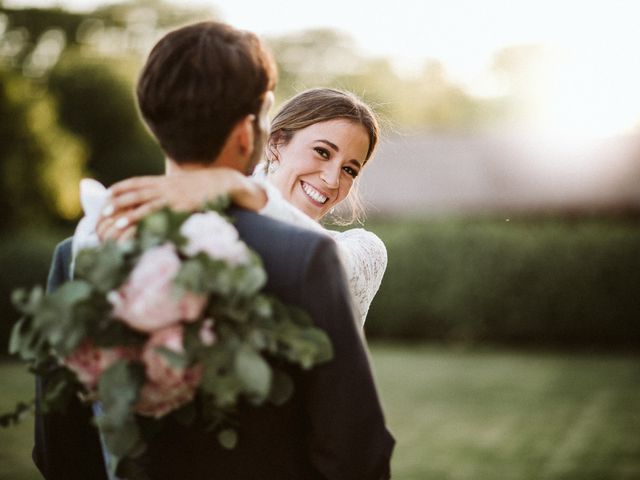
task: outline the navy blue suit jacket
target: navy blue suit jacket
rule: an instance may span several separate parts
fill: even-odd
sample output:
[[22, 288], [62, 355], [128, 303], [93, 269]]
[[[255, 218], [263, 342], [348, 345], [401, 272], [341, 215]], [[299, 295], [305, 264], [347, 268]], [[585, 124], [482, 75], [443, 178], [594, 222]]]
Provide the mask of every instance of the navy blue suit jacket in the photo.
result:
[[[242, 210], [233, 210], [232, 214], [242, 239], [262, 257], [268, 276], [266, 291], [276, 295], [284, 302], [297, 305], [309, 313], [316, 324], [328, 333], [334, 348], [334, 359], [304, 374], [291, 369], [295, 384], [295, 395], [283, 406], [243, 407], [240, 413], [239, 443], [231, 452], [220, 447], [215, 435], [177, 425], [167, 428], [150, 443], [148, 452], [150, 477], [154, 480], [192, 479], [197, 480], [377, 480], [390, 478], [389, 465], [394, 441], [387, 429], [369, 365], [368, 356], [360, 335], [345, 278], [333, 240], [322, 235]], [[34, 460], [47, 480], [103, 480], [105, 476], [98, 435], [91, 423], [91, 410], [75, 401], [65, 415], [37, 415]], [[69, 277], [70, 243], [67, 239], [56, 248], [49, 279], [49, 288], [53, 289]]]

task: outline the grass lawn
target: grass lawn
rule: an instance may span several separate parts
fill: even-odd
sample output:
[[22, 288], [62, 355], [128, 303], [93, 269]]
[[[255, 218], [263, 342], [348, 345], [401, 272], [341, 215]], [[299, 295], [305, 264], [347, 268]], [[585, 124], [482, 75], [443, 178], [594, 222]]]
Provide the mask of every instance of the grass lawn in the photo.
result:
[[[522, 352], [494, 350], [480, 351], [459, 351], [426, 346], [374, 345], [372, 352], [375, 370], [390, 427], [397, 440], [393, 461], [393, 478], [399, 480], [517, 480], [521, 479], [594, 480], [640, 479], [640, 358], [630, 355], [600, 354], [596, 355]], [[0, 480], [23, 480], [40, 478], [31, 465], [30, 456], [32, 421], [20, 427], [0, 431]], [[32, 392], [32, 378], [15, 364], [0, 365], [0, 410], [4, 410], [19, 398], [27, 398]]]

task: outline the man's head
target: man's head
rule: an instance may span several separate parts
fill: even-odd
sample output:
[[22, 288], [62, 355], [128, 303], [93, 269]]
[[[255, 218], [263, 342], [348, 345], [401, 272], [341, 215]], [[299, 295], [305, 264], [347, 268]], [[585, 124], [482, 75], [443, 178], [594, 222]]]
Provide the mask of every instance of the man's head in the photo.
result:
[[271, 101], [276, 75], [275, 63], [257, 37], [249, 32], [237, 30], [227, 25], [214, 22], [202, 22], [177, 29], [164, 36], [151, 51], [138, 81], [137, 95], [140, 112], [169, 159], [179, 165], [192, 164], [210, 165], [217, 160], [228, 166], [249, 172], [261, 154], [265, 135], [261, 130], [261, 116], [265, 116]]

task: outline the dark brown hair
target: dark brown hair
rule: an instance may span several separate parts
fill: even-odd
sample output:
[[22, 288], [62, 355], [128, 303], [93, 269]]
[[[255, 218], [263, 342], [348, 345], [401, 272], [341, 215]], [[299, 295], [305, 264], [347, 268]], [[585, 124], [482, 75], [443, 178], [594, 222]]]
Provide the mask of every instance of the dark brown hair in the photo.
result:
[[275, 63], [260, 41], [253, 33], [239, 30], [225, 24], [214, 22], [201, 22], [180, 28], [165, 35], [153, 48], [141, 73], [137, 87], [138, 106], [144, 119], [169, 158], [178, 163], [196, 163], [209, 164], [218, 156], [231, 130], [239, 120], [250, 114], [258, 115], [266, 92], [274, 88], [276, 77]]

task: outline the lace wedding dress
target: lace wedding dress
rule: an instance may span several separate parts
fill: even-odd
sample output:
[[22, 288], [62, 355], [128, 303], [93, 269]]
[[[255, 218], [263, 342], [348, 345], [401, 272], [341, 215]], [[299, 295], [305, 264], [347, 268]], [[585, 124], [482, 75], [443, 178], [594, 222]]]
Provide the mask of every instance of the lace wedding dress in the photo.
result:
[[[340, 232], [326, 229], [284, 199], [279, 191], [264, 178], [259, 175], [254, 179], [261, 184], [267, 193], [268, 202], [259, 213], [303, 228], [307, 228], [332, 237], [336, 243], [339, 255], [345, 271], [355, 307], [361, 326], [363, 326], [371, 303], [380, 286], [387, 264], [387, 253], [384, 243], [374, 234], [362, 228], [355, 228]], [[107, 190], [97, 180], [83, 179], [80, 185], [81, 201], [85, 216], [79, 223], [73, 238], [73, 259], [80, 249], [95, 246], [99, 243], [95, 230], [98, 218], [108, 196]]]

